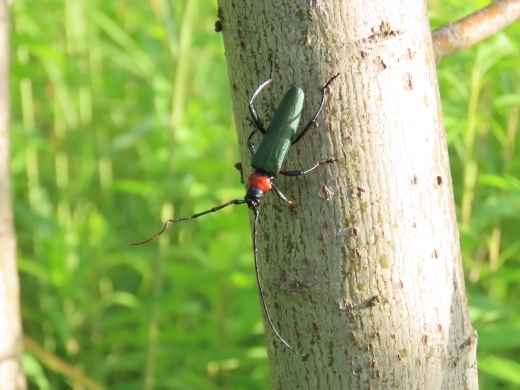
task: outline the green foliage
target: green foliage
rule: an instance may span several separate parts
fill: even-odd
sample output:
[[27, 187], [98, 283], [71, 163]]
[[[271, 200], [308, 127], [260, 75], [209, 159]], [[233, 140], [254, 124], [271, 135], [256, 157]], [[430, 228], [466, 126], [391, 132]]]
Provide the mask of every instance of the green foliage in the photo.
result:
[[[239, 159], [221, 35], [214, 32], [217, 11], [215, 2], [132, 2], [90, 0], [31, 2], [16, 0], [12, 8], [12, 169], [24, 329], [26, 334], [45, 348], [42, 355], [28, 347], [24, 361], [32, 389], [64, 389], [83, 380], [73, 370], [66, 373], [51, 363], [57, 358], [109, 389], [267, 389], [268, 368], [252, 260], [247, 208], [230, 208], [199, 221], [178, 224], [153, 245], [132, 248], [125, 243], [145, 239], [173, 215], [187, 215], [244, 195], [233, 165]], [[438, 69], [461, 232], [461, 240], [472, 318], [479, 332], [481, 379], [482, 388], [512, 388], [519, 384], [520, 334], [520, 243], [517, 232], [520, 207], [520, 160], [515, 157], [519, 116], [519, 77], [520, 29], [517, 25], [474, 48], [445, 61]], [[432, 25], [438, 25], [469, 13], [466, 1], [432, 3]]]
[[[48, 350], [111, 389], [151, 388], [154, 381], [156, 388], [262, 388], [269, 379], [252, 260], [247, 208], [225, 209], [220, 216], [207, 216], [201, 229], [198, 221], [178, 225], [153, 246], [129, 247], [128, 241], [142, 240], [161, 227], [164, 220], [174, 214], [188, 214], [243, 195], [238, 173], [233, 167], [238, 155], [221, 34], [215, 34], [216, 4], [202, 5], [190, 1], [180, 8], [154, 8], [145, 3], [137, 7], [117, 1], [84, 1], [72, 2], [15, 2], [13, 9], [13, 61], [12, 72], [13, 136], [12, 168], [25, 332]], [[64, 389], [75, 380], [46, 370], [46, 382], [31, 359], [31, 382], [40, 388]]]

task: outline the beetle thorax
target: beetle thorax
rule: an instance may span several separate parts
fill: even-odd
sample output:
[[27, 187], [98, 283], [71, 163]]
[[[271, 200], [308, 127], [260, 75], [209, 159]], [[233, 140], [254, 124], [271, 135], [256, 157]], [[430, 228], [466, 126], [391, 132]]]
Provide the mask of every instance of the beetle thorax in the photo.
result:
[[272, 184], [270, 176], [256, 169], [248, 178], [249, 184], [244, 199], [249, 206], [258, 206], [263, 195], [272, 189]]
[[272, 189], [272, 178], [268, 175], [256, 169], [248, 178], [249, 183], [249, 187], [252, 187], [257, 189], [263, 193], [267, 193], [268, 191]]

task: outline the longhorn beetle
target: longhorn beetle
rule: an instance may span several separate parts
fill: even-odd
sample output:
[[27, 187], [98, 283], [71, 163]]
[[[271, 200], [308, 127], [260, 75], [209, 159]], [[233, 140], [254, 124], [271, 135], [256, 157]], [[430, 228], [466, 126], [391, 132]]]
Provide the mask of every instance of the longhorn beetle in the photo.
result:
[[[247, 145], [253, 156], [250, 164], [254, 170], [248, 178], [248, 185], [244, 199], [236, 199], [189, 217], [169, 219], [164, 225], [161, 231], [145, 241], [133, 243], [129, 245], [141, 245], [154, 240], [166, 230], [170, 224], [197, 218], [206, 214], [220, 210], [231, 205], [245, 204], [254, 212], [253, 229], [253, 238], [254, 260], [257, 282], [263, 311], [270, 326], [278, 339], [287, 347], [300, 356], [304, 356], [293, 348], [279, 333], [275, 327], [269, 315], [260, 278], [260, 273], [257, 255], [257, 225], [259, 213], [258, 207], [264, 194], [273, 189], [282, 200], [292, 206], [292, 202], [276, 187], [272, 180], [276, 175], [295, 176], [303, 175], [322, 165], [336, 162], [337, 158], [332, 158], [315, 162], [310, 168], [300, 171], [282, 171], [281, 169], [290, 147], [302, 139], [312, 126], [323, 107], [326, 89], [339, 74], [334, 74], [321, 90], [322, 94], [320, 106], [314, 115], [297, 136], [296, 134], [303, 107], [304, 93], [301, 88], [293, 87], [286, 93], [276, 110], [267, 128], [265, 128], [254, 106], [254, 102], [259, 93], [268, 85], [272, 83], [273, 69], [273, 61], [271, 60], [270, 76], [254, 92], [249, 102], [249, 109], [254, 127], [247, 140]], [[252, 143], [251, 139], [258, 130], [263, 136], [257, 150]], [[237, 167], [241, 172], [241, 165], [237, 163]]]

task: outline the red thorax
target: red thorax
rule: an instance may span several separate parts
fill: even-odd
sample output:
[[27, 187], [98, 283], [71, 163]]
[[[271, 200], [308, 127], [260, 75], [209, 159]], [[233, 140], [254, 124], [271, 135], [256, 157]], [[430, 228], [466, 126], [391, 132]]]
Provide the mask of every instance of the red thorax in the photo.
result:
[[252, 172], [248, 179], [249, 183], [249, 186], [257, 189], [265, 193], [272, 189], [272, 185], [271, 178], [256, 172]]

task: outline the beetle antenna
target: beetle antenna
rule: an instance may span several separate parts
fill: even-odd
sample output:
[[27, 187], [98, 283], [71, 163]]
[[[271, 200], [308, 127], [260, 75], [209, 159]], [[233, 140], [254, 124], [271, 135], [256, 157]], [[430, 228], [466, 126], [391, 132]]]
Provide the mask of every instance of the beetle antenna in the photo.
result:
[[161, 231], [160, 231], [150, 238], [144, 241], [140, 242], [129, 242], [129, 245], [135, 246], [145, 244], [154, 240], [165, 231], [167, 230], [170, 224], [178, 222], [183, 221], [194, 219], [206, 214], [217, 211], [224, 208], [234, 204], [242, 204], [247, 202], [245, 200], [241, 200], [235, 199], [237, 200], [232, 200], [226, 203], [221, 205], [199, 213], [193, 215], [189, 217], [171, 219], [166, 222], [163, 227]]
[[257, 282], [262, 304], [263, 310], [268, 323], [278, 339], [288, 348], [298, 355], [304, 357], [304, 355], [294, 349], [279, 333], [275, 327], [269, 315], [267, 307], [264, 296], [264, 292], [261, 285], [258, 259], [257, 256], [257, 223], [259, 214], [259, 210], [255, 207], [251, 209], [254, 211], [253, 233], [253, 239], [254, 259], [255, 269]]

